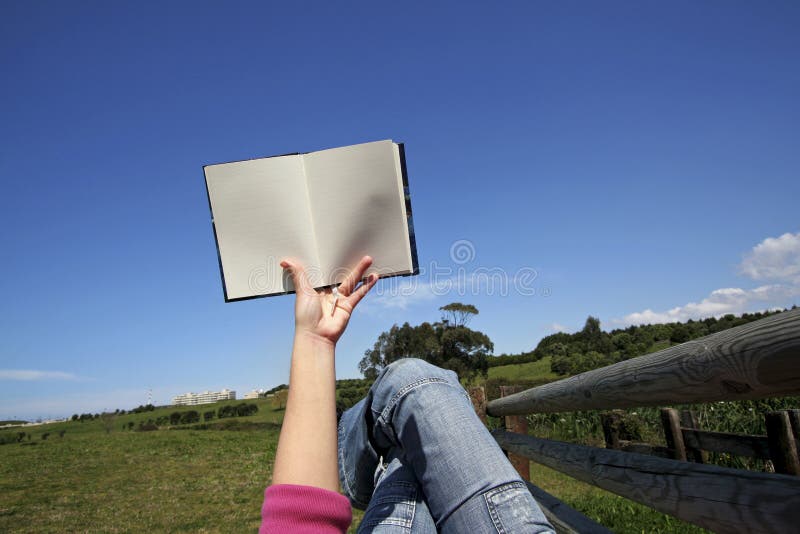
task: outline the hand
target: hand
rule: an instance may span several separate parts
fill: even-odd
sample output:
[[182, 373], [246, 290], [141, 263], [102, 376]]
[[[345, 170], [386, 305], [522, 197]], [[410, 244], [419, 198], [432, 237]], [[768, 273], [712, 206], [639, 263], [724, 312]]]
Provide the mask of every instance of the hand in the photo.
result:
[[335, 344], [344, 331], [353, 311], [358, 303], [378, 281], [378, 274], [371, 274], [363, 284], [357, 285], [372, 262], [372, 257], [364, 256], [357, 265], [346, 277], [338, 288], [339, 296], [335, 308], [331, 314], [334, 299], [331, 288], [316, 291], [309, 281], [303, 265], [291, 259], [281, 260], [280, 265], [291, 274], [296, 293], [295, 314], [296, 335], [310, 334], [328, 342]]

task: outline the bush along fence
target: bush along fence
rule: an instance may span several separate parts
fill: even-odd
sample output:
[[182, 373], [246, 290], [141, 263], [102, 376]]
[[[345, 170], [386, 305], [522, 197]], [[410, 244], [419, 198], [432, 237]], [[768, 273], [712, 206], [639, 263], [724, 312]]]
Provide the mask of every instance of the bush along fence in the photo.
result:
[[[481, 387], [470, 391], [478, 416], [505, 417], [505, 428], [492, 433], [524, 479], [528, 481], [530, 460], [714, 532], [793, 532], [800, 523], [800, 466], [797, 447], [800, 440], [800, 409], [766, 413], [766, 435], [750, 435], [700, 430], [692, 411], [662, 408], [660, 412], [666, 446], [622, 440], [619, 409], [637, 407], [771, 398], [800, 394], [800, 308], [652, 353], [520, 392], [508, 387], [501, 389], [501, 398], [488, 402]], [[525, 414], [567, 412], [581, 410], [612, 410], [601, 417], [606, 448], [600, 448], [528, 436]], [[605, 532], [609, 530], [528, 482], [529, 489], [559, 532]], [[766, 460], [774, 466], [775, 473], [744, 470], [708, 464], [708, 452], [726, 453]]]

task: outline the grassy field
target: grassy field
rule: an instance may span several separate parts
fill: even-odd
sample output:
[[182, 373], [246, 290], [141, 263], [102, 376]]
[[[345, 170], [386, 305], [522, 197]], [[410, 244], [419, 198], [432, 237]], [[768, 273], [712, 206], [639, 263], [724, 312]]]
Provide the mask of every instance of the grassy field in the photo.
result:
[[[31, 433], [31, 440], [0, 446], [0, 532], [24, 531], [115, 532], [148, 531], [242, 532], [257, 530], [260, 520], [260, 508], [264, 487], [269, 483], [282, 413], [265, 400], [257, 400], [260, 410], [256, 415], [218, 421], [219, 425], [238, 426], [239, 430], [163, 430], [147, 432], [123, 431], [122, 426], [130, 421], [137, 422], [176, 410], [171, 408], [116, 417], [110, 427], [102, 421], [59, 423], [19, 429]], [[216, 408], [228, 403], [209, 405]]]
[[[147, 432], [123, 430], [129, 422], [139, 423], [178, 411], [196, 410], [201, 412], [242, 401], [229, 401], [195, 407], [157, 409], [151, 412], [118, 416], [109, 421], [68, 422], [10, 429], [0, 432], [6, 435], [24, 431], [31, 437], [0, 446], [0, 532], [221, 532], [254, 532], [258, 529], [264, 488], [269, 484], [283, 411], [280, 406], [266, 399], [251, 401], [259, 406], [258, 414]], [[354, 509], [353, 533], [363, 514]]]
[[[278, 435], [283, 416], [282, 406], [267, 399], [255, 400], [260, 410], [254, 415], [144, 432], [127, 430], [129, 421], [137, 424], [177, 411], [193, 409], [168, 407], [154, 411], [86, 421], [13, 428], [0, 431], [0, 436], [14, 437], [19, 431], [27, 434], [22, 441], [0, 445], [0, 532], [137, 532], [142, 531], [253, 532], [258, 528], [264, 488], [269, 484]], [[581, 511], [620, 533], [663, 532], [701, 532], [701, 530], [533, 463], [531, 481]], [[603, 445], [597, 414], [579, 412], [572, 414], [544, 414], [529, 417], [532, 434], [568, 441]], [[756, 433], [763, 433], [752, 413], [763, 407], [724, 403], [705, 408], [700, 414], [701, 424], [709, 429]], [[528, 379], [552, 379], [548, 361], [492, 368], [491, 378]], [[659, 442], [657, 409], [639, 410], [646, 441]], [[242, 401], [229, 401], [196, 407], [199, 413]], [[354, 510], [353, 532], [363, 513]]]
[[556, 380], [561, 378], [550, 370], [551, 357], [546, 357], [534, 362], [496, 367], [489, 368], [488, 378], [502, 378], [510, 380], [535, 380], [539, 379]]

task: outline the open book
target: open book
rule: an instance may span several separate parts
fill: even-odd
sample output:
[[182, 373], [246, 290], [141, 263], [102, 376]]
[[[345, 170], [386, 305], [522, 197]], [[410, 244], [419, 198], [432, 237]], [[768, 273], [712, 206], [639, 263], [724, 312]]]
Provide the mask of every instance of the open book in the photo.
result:
[[279, 265], [282, 258], [294, 257], [305, 264], [312, 284], [318, 288], [338, 284], [363, 255], [371, 255], [375, 261], [366, 274], [375, 273], [382, 277], [417, 274], [418, 268], [403, 145], [387, 140], [301, 154], [295, 154], [204, 166], [204, 171], [226, 302], [289, 293], [295, 291], [292, 282]]

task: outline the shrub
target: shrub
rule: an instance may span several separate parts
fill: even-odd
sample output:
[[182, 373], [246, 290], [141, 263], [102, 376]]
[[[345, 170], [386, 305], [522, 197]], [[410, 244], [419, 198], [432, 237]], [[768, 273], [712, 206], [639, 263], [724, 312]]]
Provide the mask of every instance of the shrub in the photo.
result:
[[180, 419], [180, 424], [190, 424], [199, 422], [200, 418], [199, 413], [195, 410], [191, 410], [182, 413]]

